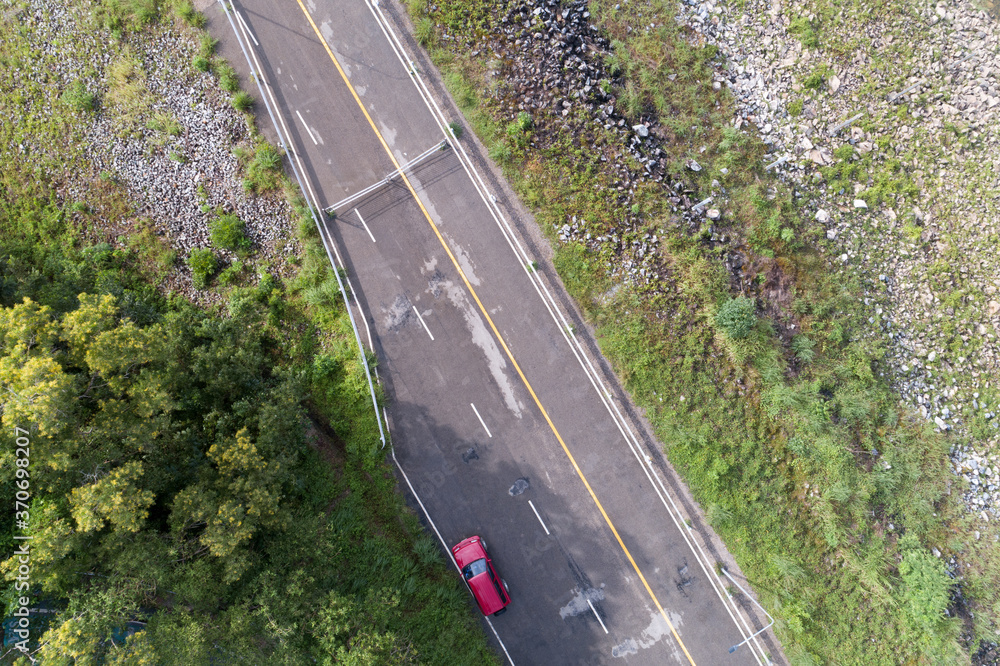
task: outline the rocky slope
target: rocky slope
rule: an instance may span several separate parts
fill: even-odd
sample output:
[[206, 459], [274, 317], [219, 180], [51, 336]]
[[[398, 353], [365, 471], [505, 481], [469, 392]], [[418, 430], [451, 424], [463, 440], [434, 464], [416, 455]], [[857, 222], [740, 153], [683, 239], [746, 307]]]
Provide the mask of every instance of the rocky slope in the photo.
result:
[[[1000, 151], [1000, 28], [993, 16], [969, 2], [894, 4], [887, 10], [859, 17], [820, 18], [816, 4], [801, 2], [732, 4], [689, 0], [678, 18], [723, 51], [729, 66], [715, 75], [719, 84], [729, 86], [738, 102], [737, 127], [750, 123], [774, 149], [768, 160], [784, 180], [800, 190], [817, 220], [827, 226], [828, 249], [845, 272], [860, 272], [867, 286], [866, 307], [872, 332], [888, 337], [891, 348], [890, 370], [903, 401], [941, 430], [955, 430], [954, 467], [969, 482], [968, 505], [986, 523], [1000, 515]], [[823, 30], [839, 31], [852, 26], [851, 39], [825, 41]], [[859, 162], [860, 170], [843, 169], [844, 163]]]
[[[88, 3], [70, 6], [56, 0], [31, 0], [5, 14], [6, 20], [23, 23], [25, 46], [31, 53], [21, 74], [44, 88], [33, 109], [40, 117], [57, 117], [68, 112], [60, 96], [74, 84], [81, 84], [94, 99], [94, 112], [72, 114], [72, 132], [50, 143], [36, 133], [12, 148], [22, 154], [43, 153], [48, 161], [64, 163], [61, 192], [68, 200], [86, 203], [88, 214], [80, 218], [92, 240], [127, 246], [132, 233], [147, 226], [178, 254], [165, 276], [165, 286], [203, 300], [212, 296], [194, 291], [185, 258], [190, 249], [211, 246], [208, 221], [220, 212], [235, 213], [244, 223], [256, 261], [268, 262], [273, 270], [283, 272], [296, 252], [292, 211], [282, 195], [252, 195], [245, 190], [242, 171], [234, 151], [239, 147], [250, 148], [256, 138], [249, 118], [236, 110], [210, 73], [199, 71], [192, 63], [199, 50], [195, 35], [178, 24], [156, 43], [130, 36], [117, 42], [106, 30], [94, 29], [93, 8]], [[236, 255], [224, 249], [213, 248], [224, 261], [234, 261]]]

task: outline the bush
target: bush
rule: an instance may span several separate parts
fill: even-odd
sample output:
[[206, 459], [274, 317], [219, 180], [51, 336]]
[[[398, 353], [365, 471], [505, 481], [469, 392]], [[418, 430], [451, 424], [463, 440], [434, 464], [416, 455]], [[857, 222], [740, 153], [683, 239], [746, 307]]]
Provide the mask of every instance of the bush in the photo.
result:
[[196, 55], [192, 61], [194, 67], [198, 70], [202, 72], [208, 72], [211, 67], [211, 61], [207, 57], [200, 55]]
[[276, 189], [281, 185], [282, 165], [283, 152], [278, 148], [266, 142], [262, 141], [256, 145], [252, 152], [244, 148], [239, 148], [234, 152], [241, 164], [245, 166], [246, 174], [244, 181], [244, 187], [249, 191], [258, 193]]
[[205, 33], [200, 38], [198, 55], [208, 60], [213, 55], [214, 55], [218, 40], [214, 38], [209, 34]]
[[66, 88], [61, 97], [62, 102], [77, 111], [84, 112], [89, 112], [95, 110], [95, 96], [87, 91], [85, 84], [81, 81], [75, 81]]
[[219, 80], [221, 87], [228, 92], [235, 93], [239, 90], [240, 85], [238, 76], [235, 70], [227, 63], [217, 63], [215, 67], [215, 73]]
[[905, 553], [899, 565], [899, 571], [904, 583], [903, 596], [912, 621], [924, 631], [932, 632], [944, 617], [948, 603], [952, 582], [948, 575], [942, 562], [923, 549], [912, 549]]
[[534, 124], [532, 117], [527, 111], [522, 111], [518, 114], [516, 122], [518, 129], [522, 132], [528, 132], [533, 128]]
[[249, 111], [255, 101], [250, 94], [243, 91], [240, 91], [235, 94], [231, 101], [233, 107], [239, 111]]
[[219, 247], [231, 250], [247, 250], [251, 243], [245, 235], [245, 223], [236, 214], [222, 214], [209, 222], [212, 243]]
[[219, 283], [225, 286], [230, 286], [236, 283], [240, 278], [244, 269], [244, 265], [242, 261], [236, 260], [229, 266], [220, 272], [217, 279]]
[[199, 248], [191, 250], [187, 260], [188, 266], [191, 267], [194, 286], [199, 289], [205, 289], [217, 269], [217, 261], [213, 252], [208, 249]]
[[803, 87], [812, 90], [818, 90], [823, 84], [829, 72], [828, 68], [824, 66], [825, 67], [819, 67], [803, 80]]
[[736, 340], [747, 338], [757, 321], [755, 304], [753, 300], [743, 296], [739, 296], [728, 301], [718, 308], [715, 318], [715, 324], [729, 339]]

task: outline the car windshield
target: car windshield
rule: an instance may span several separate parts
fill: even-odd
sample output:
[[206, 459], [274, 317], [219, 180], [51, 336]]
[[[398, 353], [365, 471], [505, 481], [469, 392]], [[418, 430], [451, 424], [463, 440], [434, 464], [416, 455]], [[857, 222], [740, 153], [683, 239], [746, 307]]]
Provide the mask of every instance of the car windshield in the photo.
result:
[[485, 558], [476, 560], [466, 566], [463, 570], [463, 577], [468, 580], [487, 571], [487, 566]]

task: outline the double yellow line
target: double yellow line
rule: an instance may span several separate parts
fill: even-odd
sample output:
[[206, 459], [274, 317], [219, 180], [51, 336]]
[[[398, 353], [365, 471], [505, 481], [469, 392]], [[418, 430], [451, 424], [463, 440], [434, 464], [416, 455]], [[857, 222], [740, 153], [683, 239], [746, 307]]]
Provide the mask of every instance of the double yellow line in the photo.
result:
[[327, 42], [301, 0], [297, 0], [298, 4], [362, 112], [395, 168], [399, 171], [401, 178], [425, 217], [503, 349], [563, 450], [607, 524], [614, 536], [673, 635], [691, 665], [695, 663], [680, 637], [625, 544], [565, 442], [540, 401], [465, 274], [401, 167], [361, 100]]

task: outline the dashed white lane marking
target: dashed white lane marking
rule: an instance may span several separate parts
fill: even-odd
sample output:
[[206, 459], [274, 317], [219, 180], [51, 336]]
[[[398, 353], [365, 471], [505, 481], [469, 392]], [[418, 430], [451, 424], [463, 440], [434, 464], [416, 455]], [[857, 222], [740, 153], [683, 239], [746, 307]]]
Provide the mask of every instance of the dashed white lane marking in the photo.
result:
[[551, 535], [548, 529], [537, 510], [534, 506], [531, 500], [528, 500], [529, 505], [532, 509], [542, 526], [545, 531], [546, 535]]
[[244, 29], [256, 46], [259, 47], [259, 42], [258, 42], [239, 11], [234, 10], [238, 20], [242, 25]]
[[492, 438], [492, 435], [489, 429], [485, 423], [474, 403], [469, 403], [483, 427], [489, 437]]
[[316, 138], [313, 134], [310, 128], [298, 110], [296, 109], [295, 111], [300, 121], [305, 128], [311, 140], [313, 141], [314, 145], [318, 145], [318, 142]]
[[365, 222], [363, 218], [357, 208], [354, 208], [354, 211], [358, 217], [365, 229], [374, 244], [376, 240], [368, 226]]
[[434, 341], [434, 337], [431, 333], [427, 325], [424, 320], [415, 306], [412, 307], [418, 319], [423, 326], [428, 335], [432, 341]]
[[600, 616], [597, 612], [589, 598], [588, 597], [587, 602], [590, 608], [601, 625], [603, 630], [604, 630], [605, 634], [608, 634], [608, 631]]

